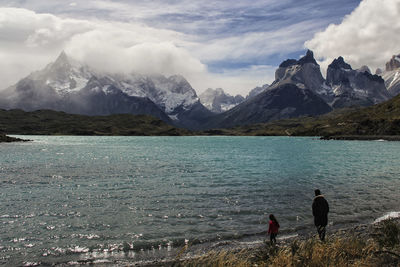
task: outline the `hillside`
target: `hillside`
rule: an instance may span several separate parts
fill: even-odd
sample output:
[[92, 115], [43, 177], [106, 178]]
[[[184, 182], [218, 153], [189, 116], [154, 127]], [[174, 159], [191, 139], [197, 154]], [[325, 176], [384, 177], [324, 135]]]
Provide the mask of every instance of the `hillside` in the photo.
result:
[[47, 110], [40, 110], [32, 112], [27, 112], [20, 110], [0, 110], [0, 133], [7, 134], [47, 135], [126, 135], [149, 136], [162, 136], [191, 135], [190, 131], [173, 127], [160, 120], [147, 115], [136, 115], [124, 114], [104, 116], [90, 116], [69, 114], [62, 112]]
[[380, 104], [365, 108], [340, 109], [318, 117], [317, 118], [307, 117], [283, 120], [273, 122], [264, 124], [258, 124], [228, 129], [214, 130], [206, 131], [207, 134], [236, 135], [282, 135], [305, 136], [353, 136], [357, 135], [366, 136], [386, 136], [400, 135], [400, 94], [390, 100]]

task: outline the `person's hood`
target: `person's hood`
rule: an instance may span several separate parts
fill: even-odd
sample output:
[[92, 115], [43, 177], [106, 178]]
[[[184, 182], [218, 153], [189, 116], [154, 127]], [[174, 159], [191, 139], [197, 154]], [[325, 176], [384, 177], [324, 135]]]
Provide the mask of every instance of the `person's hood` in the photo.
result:
[[315, 196], [314, 199], [315, 200], [318, 198], [324, 198], [324, 195], [320, 194], [322, 195]]

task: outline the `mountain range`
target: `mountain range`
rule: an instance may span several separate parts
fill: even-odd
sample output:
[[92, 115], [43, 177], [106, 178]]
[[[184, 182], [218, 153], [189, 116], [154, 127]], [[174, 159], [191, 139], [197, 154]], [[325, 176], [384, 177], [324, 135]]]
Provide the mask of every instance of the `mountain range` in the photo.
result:
[[71, 58], [62, 52], [54, 62], [22, 79], [14, 85], [0, 92], [0, 108], [7, 109], [19, 108], [28, 111], [47, 109], [94, 116], [126, 113], [131, 114], [148, 114], [172, 125], [193, 130], [231, 127], [296, 117], [321, 115], [336, 109], [358, 106], [368, 106], [380, 103], [388, 100], [400, 92], [400, 56], [394, 56], [386, 65], [385, 71], [379, 71], [373, 75], [367, 66], [355, 70], [339, 56], [328, 66], [326, 79], [322, 76], [320, 68], [311, 51], [307, 51], [306, 55], [299, 59], [288, 59], [281, 63], [275, 73], [275, 80], [272, 84], [254, 88], [247, 97], [229, 95], [221, 89], [209, 89], [198, 96], [187, 80], [179, 75], [167, 77], [159, 74], [148, 75], [133, 73], [128, 74], [116, 73], [112, 74], [99, 72], [82, 63]]
[[62, 52], [55, 62], [48, 65], [42, 70], [33, 73], [0, 93], [0, 108], [8, 109], [17, 108], [29, 111], [41, 109], [48, 109], [75, 114], [94, 115], [105, 115], [126, 113], [133, 114], [149, 114], [170, 124], [191, 129], [199, 127], [203, 120], [212, 115], [200, 102], [195, 91], [184, 77], [178, 75], [167, 77], [160, 75], [123, 74], [106, 74], [97, 72], [86, 65], [72, 59]]
[[275, 81], [261, 93], [255, 97], [248, 99], [227, 112], [219, 114], [209, 119], [204, 128], [226, 128], [257, 123], [265, 123], [270, 121], [303, 116], [315, 116], [327, 113], [334, 109], [355, 106], [367, 106], [383, 102], [391, 98], [391, 95], [385, 86], [385, 82], [379, 75], [372, 75], [367, 69], [354, 70], [340, 57], [332, 62], [328, 68], [326, 81], [322, 75], [319, 66], [314, 57], [313, 52], [309, 50], [306, 55], [298, 60], [289, 59], [281, 63], [275, 73]]

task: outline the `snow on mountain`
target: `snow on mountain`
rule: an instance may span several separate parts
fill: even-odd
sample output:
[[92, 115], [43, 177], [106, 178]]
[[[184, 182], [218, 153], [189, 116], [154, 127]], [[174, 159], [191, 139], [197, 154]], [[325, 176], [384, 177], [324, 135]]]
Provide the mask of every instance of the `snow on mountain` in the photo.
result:
[[328, 66], [326, 83], [332, 88], [335, 95], [335, 99], [332, 103], [332, 107], [337, 108], [347, 107], [356, 105], [359, 106], [367, 106], [379, 103], [390, 99], [391, 97], [386, 88], [383, 79], [377, 75], [372, 75], [370, 70], [366, 65], [354, 71], [351, 66], [344, 61], [343, 56], [336, 59]]
[[215, 113], [219, 113], [224, 112], [231, 109], [239, 104], [244, 101], [244, 97], [240, 95], [232, 96], [224, 92], [225, 91], [221, 88], [213, 89], [209, 88], [201, 94], [199, 96], [201, 102], [206, 108]]
[[392, 96], [397, 96], [400, 92], [400, 55], [394, 55], [389, 62], [386, 63], [386, 67], [385, 71], [380, 74], [385, 81], [385, 86], [386, 84], [387, 89]]
[[64, 50], [59, 56], [55, 62], [48, 65], [43, 70], [35, 72], [29, 76], [31, 79], [45, 81], [45, 85], [46, 85], [54, 89], [58, 94], [63, 95], [67, 94], [74, 91], [78, 91], [84, 88], [89, 80], [94, 74], [94, 73], [90, 71], [88, 67], [82, 64], [67, 57]]
[[[150, 114], [169, 122], [165, 114], [175, 121], [177, 125], [196, 128], [199, 123], [195, 120], [207, 118], [211, 114], [200, 103], [195, 91], [184, 77], [177, 75], [166, 77], [162, 75], [122, 74], [114, 74], [100, 73], [95, 71], [84, 64], [72, 59], [62, 52], [55, 62], [48, 65], [42, 70], [33, 73], [16, 84], [1, 92], [3, 101], [0, 101], [0, 107], [7, 108], [19, 108], [30, 110], [46, 108], [65, 111], [72, 113], [80, 113], [92, 115], [104, 115], [117, 113]], [[180, 125], [181, 121], [185, 121], [185, 125]]]

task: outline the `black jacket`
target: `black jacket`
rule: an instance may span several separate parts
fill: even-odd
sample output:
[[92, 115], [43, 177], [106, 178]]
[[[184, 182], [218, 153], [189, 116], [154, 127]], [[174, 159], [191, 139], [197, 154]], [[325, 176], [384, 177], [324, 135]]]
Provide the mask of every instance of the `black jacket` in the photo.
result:
[[314, 218], [314, 224], [317, 226], [326, 226], [328, 221], [328, 217], [327, 216], [329, 211], [329, 207], [328, 203], [324, 197], [322, 196], [324, 195], [319, 195], [315, 197], [312, 205], [312, 209]]

